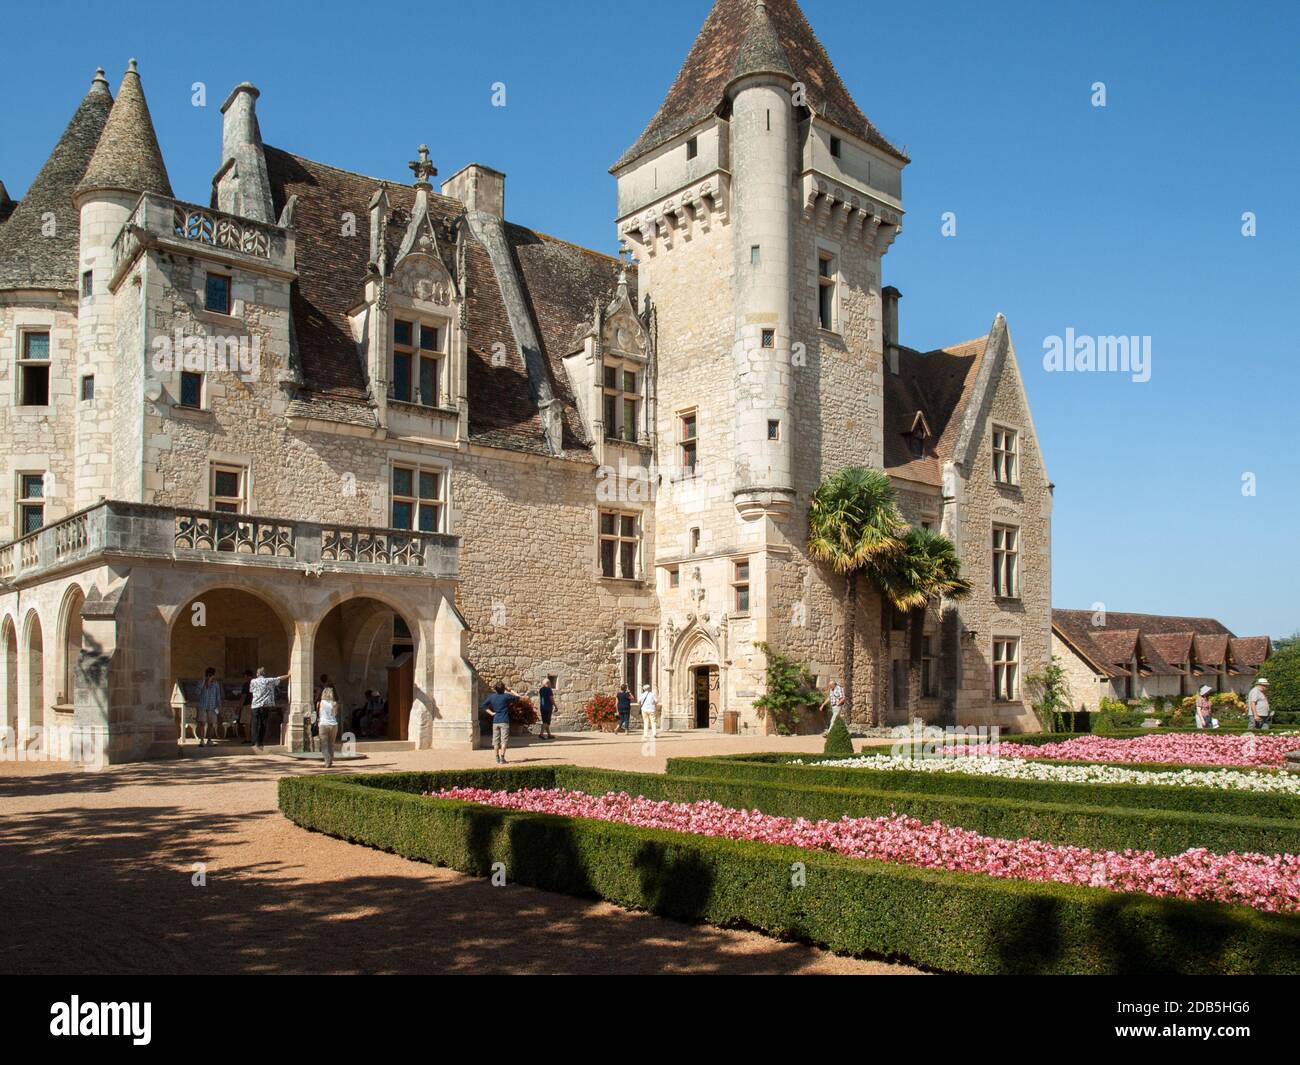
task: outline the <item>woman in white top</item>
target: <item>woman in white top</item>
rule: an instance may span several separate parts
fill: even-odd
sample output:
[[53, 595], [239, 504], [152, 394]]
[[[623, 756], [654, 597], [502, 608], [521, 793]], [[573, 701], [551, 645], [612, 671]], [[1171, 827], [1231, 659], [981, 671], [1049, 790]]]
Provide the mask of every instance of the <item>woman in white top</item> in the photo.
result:
[[319, 736], [325, 768], [332, 768], [334, 754], [334, 746], [338, 731], [338, 703], [335, 691], [332, 686], [322, 690], [318, 711], [318, 722]]
[[1212, 728], [1212, 706], [1209, 696], [1212, 690], [1209, 686], [1203, 686], [1200, 690], [1196, 702], [1196, 720], [1198, 729]]

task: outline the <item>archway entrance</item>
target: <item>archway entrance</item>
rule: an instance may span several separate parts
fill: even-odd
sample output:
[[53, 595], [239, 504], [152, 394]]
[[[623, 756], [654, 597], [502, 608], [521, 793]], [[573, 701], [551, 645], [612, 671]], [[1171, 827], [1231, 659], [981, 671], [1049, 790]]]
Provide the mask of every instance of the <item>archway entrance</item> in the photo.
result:
[[26, 715], [28, 729], [42, 728], [45, 723], [45, 701], [43, 635], [39, 618], [33, 612], [28, 621], [26, 644], [27, 668], [27, 680]]
[[[184, 702], [183, 718], [178, 724], [183, 741], [195, 719], [199, 689], [207, 668], [215, 669], [223, 688], [218, 738], [251, 738], [252, 714], [243, 694], [244, 682], [261, 667], [270, 675], [284, 675], [290, 673], [291, 635], [276, 610], [257, 595], [237, 589], [214, 589], [195, 597], [177, 615], [172, 628], [170, 674], [173, 704], [177, 687]], [[279, 744], [280, 728], [288, 719], [290, 692], [283, 688], [278, 695], [276, 710], [267, 717], [267, 733], [270, 744]], [[310, 678], [294, 678], [293, 683], [310, 684]]]
[[3, 704], [3, 720], [7, 737], [16, 736], [18, 724], [18, 702], [17, 695], [18, 673], [18, 648], [16, 631], [11, 621], [6, 617], [0, 637], [0, 653], [3, 657], [3, 667], [0, 678], [4, 685]]
[[62, 649], [62, 661], [59, 676], [60, 691], [58, 695], [58, 702], [65, 706], [75, 706], [76, 694], [76, 677], [82, 649], [83, 633], [82, 609], [85, 602], [85, 594], [77, 587], [69, 596], [64, 607]]
[[697, 729], [710, 729], [718, 716], [719, 673], [718, 666], [697, 666], [691, 670], [692, 681], [691, 688], [694, 724]]
[[411, 621], [380, 600], [362, 597], [344, 602], [331, 610], [317, 628], [313, 653], [317, 690], [327, 681], [337, 692], [340, 710], [340, 734], [351, 733], [361, 740], [405, 741], [410, 739], [410, 717], [415, 695], [416, 630]]

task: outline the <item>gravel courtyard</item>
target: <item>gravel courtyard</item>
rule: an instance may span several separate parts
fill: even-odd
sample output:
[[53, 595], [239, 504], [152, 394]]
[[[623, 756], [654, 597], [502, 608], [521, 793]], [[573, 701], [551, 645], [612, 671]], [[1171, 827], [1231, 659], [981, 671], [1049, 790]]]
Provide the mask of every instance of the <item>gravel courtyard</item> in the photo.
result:
[[[492, 888], [487, 882], [307, 832], [287, 822], [275, 808], [277, 778], [312, 771], [285, 758], [246, 754], [247, 748], [188, 748], [182, 760], [125, 766], [87, 774], [65, 765], [0, 763], [0, 896], [6, 900], [0, 971], [10, 974], [71, 973], [785, 973], [868, 974], [912, 972], [904, 966], [847, 959], [755, 934], [695, 926], [523, 887]], [[512, 752], [515, 764], [571, 763], [642, 771], [663, 771], [667, 757], [765, 750], [818, 751], [821, 739], [728, 739], [677, 734], [660, 740], [654, 757], [643, 757], [639, 738], [581, 733]], [[492, 752], [384, 752], [336, 773], [489, 766]], [[196, 866], [206, 875], [206, 886], [195, 886]]]

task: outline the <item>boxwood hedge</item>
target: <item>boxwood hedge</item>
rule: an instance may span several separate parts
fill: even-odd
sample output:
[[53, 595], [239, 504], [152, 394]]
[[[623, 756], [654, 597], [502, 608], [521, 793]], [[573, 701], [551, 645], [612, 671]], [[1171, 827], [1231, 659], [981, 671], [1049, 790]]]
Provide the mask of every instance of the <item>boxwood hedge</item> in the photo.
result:
[[901, 959], [938, 970], [969, 973], [1300, 973], [1300, 919], [1292, 915], [1264, 914], [1242, 907], [1152, 898], [1068, 885], [1028, 883], [865, 860], [783, 846], [702, 837], [591, 820], [509, 811], [414, 794], [427, 788], [452, 786], [525, 787], [580, 780], [558, 769], [346, 777], [291, 777], [279, 781], [280, 809], [305, 828], [484, 877], [502, 862], [509, 882], [584, 897], [595, 897], [681, 920], [758, 929], [773, 935], [817, 943], [837, 952]]

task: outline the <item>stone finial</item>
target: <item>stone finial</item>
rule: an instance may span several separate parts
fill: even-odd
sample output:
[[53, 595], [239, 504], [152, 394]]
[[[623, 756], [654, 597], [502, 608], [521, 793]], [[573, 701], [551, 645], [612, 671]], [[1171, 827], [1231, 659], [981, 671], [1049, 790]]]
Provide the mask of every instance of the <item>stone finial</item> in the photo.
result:
[[136, 58], [130, 58], [128, 64], [127, 73], [134, 73], [138, 74], [138, 67]]
[[104, 68], [97, 66], [91, 85], [102, 84], [106, 90], [109, 85]]
[[427, 145], [421, 144], [418, 149], [419, 158], [409, 163], [410, 168], [416, 176], [416, 188], [431, 189], [430, 178], [438, 175], [438, 170], [432, 164], [429, 157], [429, 149]]

